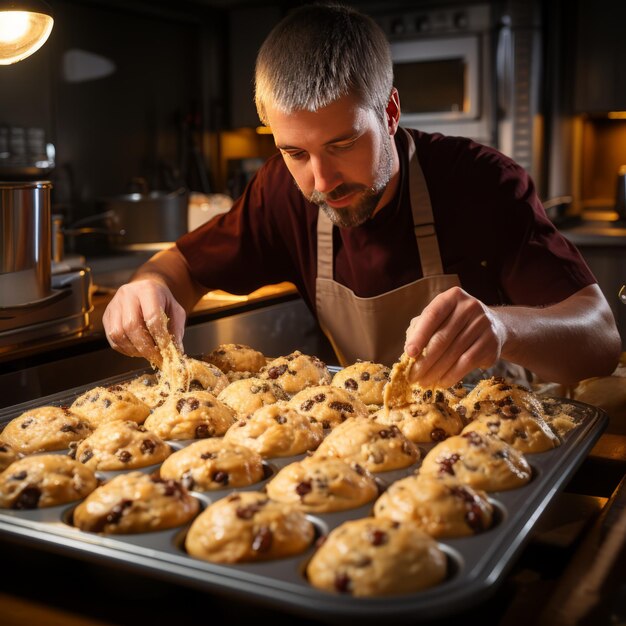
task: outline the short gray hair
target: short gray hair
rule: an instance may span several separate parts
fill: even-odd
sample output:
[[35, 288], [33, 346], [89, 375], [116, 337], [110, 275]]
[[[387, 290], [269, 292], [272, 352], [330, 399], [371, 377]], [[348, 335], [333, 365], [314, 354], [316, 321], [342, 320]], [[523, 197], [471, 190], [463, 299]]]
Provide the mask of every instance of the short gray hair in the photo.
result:
[[270, 103], [286, 113], [296, 110], [315, 111], [348, 94], [356, 95], [361, 105], [382, 113], [387, 105], [393, 85], [393, 71], [389, 44], [382, 30], [373, 19], [349, 7], [338, 4], [315, 4], [301, 6], [286, 16], [271, 32], [259, 50], [256, 63], [255, 84], [255, 101], [259, 118], [267, 125], [266, 106]]

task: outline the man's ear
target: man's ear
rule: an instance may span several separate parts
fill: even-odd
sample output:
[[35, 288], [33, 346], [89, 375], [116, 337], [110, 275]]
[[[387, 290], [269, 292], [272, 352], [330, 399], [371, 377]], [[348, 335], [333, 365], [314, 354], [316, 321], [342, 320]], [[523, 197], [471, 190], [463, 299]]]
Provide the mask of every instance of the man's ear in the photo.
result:
[[394, 136], [396, 134], [399, 124], [400, 116], [401, 112], [399, 96], [397, 89], [393, 86], [386, 108], [386, 118], [387, 126], [390, 136]]

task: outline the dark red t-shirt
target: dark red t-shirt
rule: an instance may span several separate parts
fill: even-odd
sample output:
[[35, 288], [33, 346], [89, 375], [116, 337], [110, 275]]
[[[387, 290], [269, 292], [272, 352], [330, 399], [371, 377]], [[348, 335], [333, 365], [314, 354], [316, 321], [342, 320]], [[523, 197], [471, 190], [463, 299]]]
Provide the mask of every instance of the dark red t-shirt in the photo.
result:
[[[467, 139], [411, 130], [430, 196], [444, 271], [459, 274], [462, 288], [487, 304], [550, 305], [597, 281], [575, 247], [557, 231], [546, 216], [530, 177], [521, 167], [500, 152]], [[316, 233], [318, 207], [305, 200], [281, 158], [277, 153], [263, 165], [228, 213], [220, 215], [176, 241], [196, 280], [210, 289], [222, 289], [235, 294], [248, 293], [264, 285], [285, 281], [294, 283], [311, 310], [315, 313]], [[422, 277], [409, 200], [407, 143], [403, 133], [396, 134], [396, 143], [400, 157], [401, 178], [395, 197], [372, 218], [358, 228], [334, 229], [334, 278], [361, 297], [373, 297]]]

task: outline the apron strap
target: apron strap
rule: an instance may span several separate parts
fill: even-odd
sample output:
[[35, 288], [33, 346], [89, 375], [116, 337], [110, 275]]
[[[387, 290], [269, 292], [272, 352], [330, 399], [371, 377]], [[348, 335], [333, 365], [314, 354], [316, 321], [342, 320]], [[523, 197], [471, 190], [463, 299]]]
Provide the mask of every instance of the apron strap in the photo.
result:
[[317, 277], [333, 280], [333, 224], [322, 209], [318, 209], [317, 236]]
[[443, 274], [443, 270], [438, 242], [434, 225], [434, 219], [430, 199], [426, 182], [416, 154], [415, 143], [410, 133], [404, 129], [402, 129], [406, 136], [408, 143], [409, 165], [409, 178], [410, 196], [415, 235], [422, 269], [422, 273], [424, 277]]

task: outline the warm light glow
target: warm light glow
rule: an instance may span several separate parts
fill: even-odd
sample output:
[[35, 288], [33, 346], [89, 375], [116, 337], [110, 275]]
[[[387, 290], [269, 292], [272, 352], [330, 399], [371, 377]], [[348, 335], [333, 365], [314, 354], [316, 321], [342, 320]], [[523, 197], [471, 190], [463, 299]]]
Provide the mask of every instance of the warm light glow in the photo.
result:
[[272, 133], [271, 128], [268, 126], [260, 126], [256, 128], [256, 133], [262, 135], [271, 135]]
[[39, 49], [47, 40], [52, 30], [53, 20], [51, 16], [43, 13], [37, 13], [22, 11], [0, 11], [0, 65], [6, 65], [15, 63], [29, 56]]
[[613, 111], [608, 113], [608, 118], [611, 119], [626, 119], [626, 111]]
[[29, 28], [29, 13], [21, 11], [9, 11], [3, 13], [0, 19], [0, 44], [13, 43], [25, 36]]

